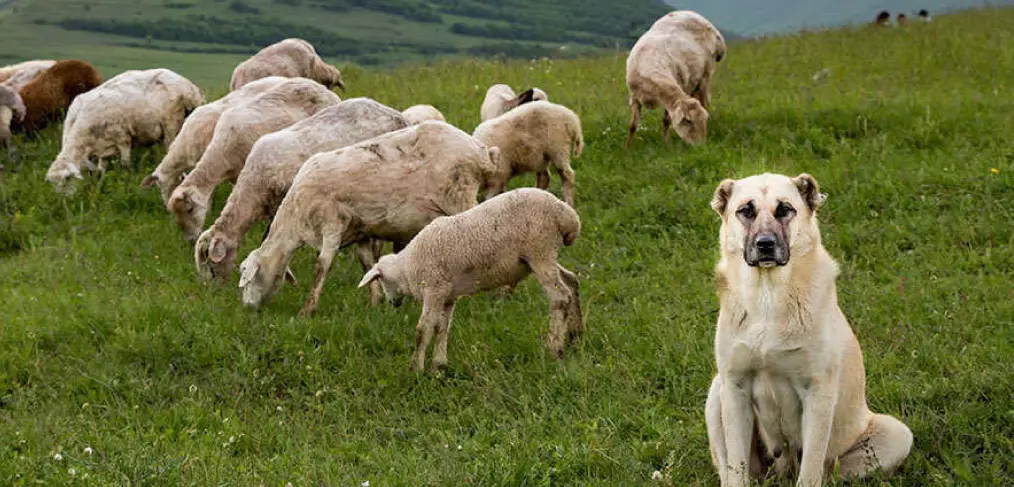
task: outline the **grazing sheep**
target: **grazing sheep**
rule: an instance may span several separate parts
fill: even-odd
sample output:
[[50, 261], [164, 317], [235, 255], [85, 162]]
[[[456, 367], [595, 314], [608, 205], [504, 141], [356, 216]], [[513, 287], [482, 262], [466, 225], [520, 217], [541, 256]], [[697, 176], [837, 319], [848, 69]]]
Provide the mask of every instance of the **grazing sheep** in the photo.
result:
[[921, 21], [927, 22], [931, 21], [931, 18], [927, 9], [922, 9], [917, 13]]
[[369, 98], [357, 98], [344, 101], [319, 112], [313, 116], [277, 132], [263, 136], [254, 145], [223, 210], [214, 224], [199, 237], [195, 246], [195, 260], [199, 275], [227, 279], [236, 263], [236, 251], [244, 236], [257, 221], [271, 218], [281, 202], [300, 168], [315, 153], [335, 150], [409, 126], [402, 115], [395, 110]]
[[575, 174], [570, 163], [571, 155], [580, 156], [583, 149], [583, 138], [580, 119], [574, 112], [564, 106], [544, 101], [539, 101], [526, 104], [481, 124], [474, 131], [474, 138], [491, 147], [498, 147], [500, 151], [500, 160], [497, 174], [491, 181], [486, 193], [487, 197], [503, 192], [510, 178], [522, 174], [532, 172], [537, 173], [537, 187], [545, 190], [549, 185], [549, 168], [553, 167], [562, 180], [563, 199], [573, 207], [574, 201]]
[[896, 19], [898, 26], [902, 26], [907, 24], [907, 16], [903, 13], [898, 13]]
[[289, 79], [284, 77], [267, 77], [252, 82], [211, 103], [201, 106], [187, 117], [177, 137], [170, 147], [161, 162], [152, 173], [143, 180], [142, 187], [150, 187], [154, 185], [158, 187], [164, 203], [167, 203], [173, 191], [182, 181], [186, 172], [195, 166], [212, 140], [215, 127], [222, 113], [229, 108], [246, 102]]
[[354, 243], [358, 244], [361, 261], [373, 258], [368, 239], [406, 243], [435, 218], [459, 213], [476, 205], [478, 191], [494, 171], [499, 152], [496, 148], [488, 149], [468, 134], [446, 123], [427, 121], [418, 125], [380, 136], [343, 149], [318, 154], [309, 159], [298, 172], [270, 227], [268, 235], [259, 248], [250, 253], [241, 265], [239, 285], [245, 306], [257, 308], [277, 292], [283, 275], [295, 251], [306, 244], [319, 249], [313, 290], [302, 311], [303, 315], [311, 313], [316, 307], [334, 255], [341, 247]]
[[291, 78], [248, 101], [228, 109], [221, 115], [210, 143], [194, 169], [172, 193], [166, 205], [189, 242], [193, 243], [201, 231], [215, 187], [223, 181], [237, 179], [255, 142], [262, 136], [289, 126], [341, 101], [339, 97], [322, 85], [305, 78]]
[[561, 247], [571, 245], [580, 234], [580, 221], [576, 212], [551, 194], [540, 189], [524, 188], [504, 193], [458, 215], [437, 218], [425, 228], [400, 253], [385, 256], [361, 279], [360, 287], [379, 280], [387, 299], [397, 306], [403, 296], [411, 296], [422, 301], [423, 310], [416, 328], [416, 348], [412, 358], [413, 367], [423, 371], [426, 351], [432, 335], [436, 333], [432, 364], [436, 368], [447, 365], [447, 338], [457, 297], [505, 286], [513, 286], [534, 272], [550, 301], [550, 328], [548, 346], [553, 358], [562, 358], [565, 343], [580, 335], [584, 328], [577, 277], [558, 263], [558, 253]]
[[518, 95], [508, 86], [503, 84], [496, 84], [489, 88], [480, 109], [480, 117], [482, 122], [495, 118], [521, 105], [534, 101], [548, 101], [548, 95], [538, 88], [531, 88]]
[[149, 145], [161, 141], [168, 147], [178, 134], [187, 114], [205, 102], [199, 87], [180, 75], [167, 69], [141, 70], [127, 71], [109, 80], [99, 87], [75, 98], [65, 119], [61, 151], [50, 167], [46, 180], [60, 187], [70, 177], [81, 178], [81, 165], [91, 170], [105, 170], [107, 158], [118, 154], [122, 165], [129, 164], [132, 145]]
[[879, 12], [874, 21], [874, 25], [884, 27], [889, 26], [891, 16], [888, 10], [883, 10]]
[[726, 55], [727, 48], [723, 36], [706, 18], [692, 11], [674, 11], [660, 18], [634, 45], [626, 63], [626, 83], [629, 93], [629, 103], [632, 115], [626, 145], [629, 149], [639, 124], [642, 105], [650, 109], [660, 105], [663, 109], [663, 138], [667, 144], [670, 128], [674, 126], [677, 133], [683, 140], [691, 144], [702, 144], [706, 139], [710, 105], [710, 79], [717, 65]]
[[234, 70], [230, 85], [230, 90], [235, 90], [254, 80], [271, 76], [280, 76], [292, 78], [300, 77], [310, 79], [322, 84], [330, 89], [336, 86], [344, 92], [345, 86], [340, 73], [338, 69], [325, 63], [317, 54], [313, 46], [307, 41], [296, 38], [289, 38], [266, 47], [250, 58], [239, 64]]
[[0, 85], [0, 149], [6, 149], [10, 158], [14, 158], [16, 153], [13, 144], [10, 128], [12, 122], [18, 123], [25, 117], [25, 107], [22, 100], [17, 92], [3, 85]]
[[86, 62], [75, 60], [57, 61], [52, 67], [37, 76], [20, 90], [20, 95], [26, 108], [26, 114], [22, 122], [16, 126], [27, 132], [37, 131], [43, 128], [63, 111], [67, 109], [78, 95], [88, 92], [102, 83], [102, 78], [96, 69]]
[[408, 125], [416, 125], [424, 121], [438, 121], [442, 122], [447, 121], [440, 111], [431, 105], [415, 105], [408, 108], [402, 112], [402, 117], [403, 116]]
[[[57, 62], [53, 60], [30, 60], [0, 68], [0, 83], [7, 84], [18, 89], [40, 73], [48, 69]], [[7, 83], [13, 80], [11, 78], [17, 78], [10, 84]], [[18, 84], [20, 80], [24, 80], [28, 80]]]

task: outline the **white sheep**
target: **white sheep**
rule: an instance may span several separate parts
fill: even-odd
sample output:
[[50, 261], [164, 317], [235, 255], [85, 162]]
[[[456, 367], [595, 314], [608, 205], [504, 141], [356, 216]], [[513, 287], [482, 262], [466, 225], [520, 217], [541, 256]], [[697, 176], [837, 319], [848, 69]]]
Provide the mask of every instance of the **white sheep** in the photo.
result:
[[32, 80], [39, 74], [53, 66], [57, 62], [53, 60], [32, 60], [0, 68], [0, 83], [9, 87], [17, 91]]
[[298, 173], [272, 221], [267, 239], [240, 264], [240, 285], [245, 306], [256, 308], [276, 293], [294, 252], [305, 244], [319, 249], [313, 290], [302, 311], [303, 315], [310, 313], [316, 308], [333, 256], [341, 247], [354, 243], [359, 244], [361, 256], [369, 252], [369, 239], [406, 243], [436, 217], [455, 214], [475, 206], [478, 192], [493, 172], [499, 153], [496, 148], [487, 148], [466, 133], [446, 123], [428, 121], [338, 150], [317, 154], [305, 163]]
[[26, 108], [18, 92], [0, 84], [0, 149], [6, 148], [10, 158], [15, 157], [16, 153], [12, 139], [12, 134], [10, 128], [12, 122], [20, 122], [25, 116], [26, 112]]
[[304, 78], [291, 78], [248, 101], [228, 109], [222, 114], [216, 126], [212, 140], [194, 169], [173, 192], [166, 205], [189, 242], [193, 243], [201, 231], [215, 186], [224, 181], [236, 179], [243, 167], [252, 147], [260, 137], [291, 125], [341, 101], [339, 97], [322, 85]]
[[424, 121], [438, 121], [442, 122], [447, 121], [440, 111], [431, 105], [422, 104], [412, 106], [404, 110], [401, 114], [409, 125], [416, 125]]
[[538, 101], [525, 104], [502, 115], [482, 123], [474, 131], [473, 136], [488, 146], [500, 148], [500, 159], [498, 173], [487, 190], [486, 197], [503, 192], [510, 178], [525, 173], [534, 172], [537, 176], [537, 188], [546, 189], [550, 182], [549, 167], [553, 167], [562, 180], [563, 199], [570, 205], [574, 206], [575, 174], [570, 164], [571, 156], [579, 157], [583, 149], [583, 138], [580, 119], [575, 113], [566, 107], [546, 101]]
[[508, 86], [503, 84], [496, 84], [489, 88], [480, 109], [480, 116], [482, 123], [504, 114], [515, 108], [527, 103], [534, 101], [548, 101], [548, 97], [545, 92], [537, 88], [531, 88], [518, 95]]
[[341, 74], [338, 69], [324, 62], [317, 54], [313, 46], [307, 41], [296, 38], [290, 38], [278, 42], [262, 49], [255, 55], [239, 64], [234, 70], [230, 85], [230, 90], [235, 90], [257, 79], [273, 76], [280, 76], [293, 78], [300, 77], [310, 79], [319, 83], [330, 89], [336, 86], [344, 92], [345, 87]]
[[692, 11], [674, 11], [657, 20], [653, 25], [636, 43], [627, 59], [626, 82], [628, 88], [631, 119], [626, 145], [629, 149], [639, 124], [641, 107], [651, 108], [663, 107], [663, 139], [668, 142], [670, 128], [674, 126], [678, 135], [689, 144], [700, 144], [706, 140], [710, 106], [710, 80], [717, 63], [725, 57], [727, 49], [723, 36], [706, 18]]
[[546, 191], [524, 187], [502, 194], [455, 216], [437, 218], [425, 228], [400, 253], [385, 256], [361, 279], [360, 287], [378, 280], [389, 301], [397, 306], [404, 295], [422, 301], [422, 313], [416, 328], [416, 348], [411, 362], [418, 371], [423, 369], [427, 347], [435, 331], [436, 335], [432, 364], [436, 369], [447, 364], [447, 338], [457, 297], [506, 286], [512, 287], [533, 272], [550, 299], [550, 315], [549, 350], [554, 358], [562, 357], [565, 343], [580, 335], [584, 328], [577, 277], [557, 263], [560, 247], [571, 245], [580, 233], [580, 219], [573, 209]]
[[90, 170], [105, 170], [107, 158], [119, 155], [121, 165], [130, 164], [132, 145], [149, 145], [162, 141], [167, 147], [172, 143], [179, 131], [187, 114], [205, 102], [199, 87], [180, 75], [167, 69], [140, 70], [127, 71], [109, 80], [98, 87], [75, 98], [68, 110], [64, 124], [61, 150], [47, 172], [46, 180], [60, 187], [70, 178], [82, 178], [80, 168], [84, 166]]
[[[277, 132], [260, 137], [251, 151], [224, 208], [215, 223], [198, 238], [195, 247], [195, 260], [199, 275], [224, 279], [232, 273], [239, 244], [253, 225], [263, 219], [271, 219], [302, 165], [314, 154], [341, 148], [408, 126], [401, 113], [369, 98], [357, 98], [344, 101], [319, 112], [313, 116]], [[364, 271], [368, 270], [373, 261], [364, 262]]]
[[143, 180], [142, 187], [158, 186], [164, 203], [167, 203], [173, 191], [182, 181], [186, 172], [195, 166], [212, 140], [215, 128], [222, 113], [229, 108], [246, 102], [291, 78], [272, 76], [251, 82], [219, 99], [198, 108], [186, 118], [176, 139], [171, 145], [161, 162], [150, 175]]

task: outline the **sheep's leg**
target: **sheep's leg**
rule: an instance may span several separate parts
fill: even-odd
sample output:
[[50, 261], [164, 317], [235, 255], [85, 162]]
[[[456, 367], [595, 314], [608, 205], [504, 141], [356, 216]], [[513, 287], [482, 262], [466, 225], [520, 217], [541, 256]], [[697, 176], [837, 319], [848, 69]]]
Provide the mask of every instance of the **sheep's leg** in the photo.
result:
[[122, 166], [129, 166], [131, 162], [131, 147], [129, 142], [120, 142], [117, 146], [120, 158], [120, 162]]
[[437, 324], [443, 315], [443, 300], [431, 294], [424, 296], [422, 312], [421, 316], [416, 328], [416, 348], [413, 354], [412, 361], [413, 368], [418, 371], [423, 371], [425, 364], [425, 355]]
[[541, 263], [530, 263], [529, 265], [549, 298], [550, 304], [550, 327], [548, 341], [549, 350], [553, 358], [562, 358], [564, 350], [565, 337], [568, 326], [567, 320], [573, 297], [573, 291], [563, 280], [559, 271], [559, 267], [555, 262]]
[[375, 239], [371, 239], [371, 247], [374, 259], [376, 262], [383, 254], [383, 248], [385, 243], [383, 240]]
[[[368, 240], [357, 243], [356, 249], [356, 253], [364, 272], [369, 271], [376, 264], [375, 240]], [[371, 306], [377, 306], [382, 302], [383, 296], [380, 284], [376, 279], [370, 283], [370, 290]]]
[[672, 124], [672, 120], [668, 110], [663, 108], [662, 132], [664, 144], [668, 144], [669, 142], [670, 131]]
[[694, 96], [701, 104], [704, 109], [710, 112], [711, 101], [710, 90], [710, 76], [706, 74], [698, 86]]
[[575, 182], [575, 173], [566, 158], [564, 157], [563, 162], [556, 164], [554, 168], [561, 179], [562, 183], [562, 193], [564, 201], [573, 208], [575, 206], [574, 202]]
[[578, 338], [584, 333], [585, 327], [581, 305], [579, 287], [580, 289], [579, 281], [576, 275], [557, 263], [557, 267], [562, 280], [572, 292], [572, 299], [567, 310], [567, 343], [572, 342]]
[[436, 370], [447, 366], [447, 345], [449, 330], [451, 326], [452, 319], [455, 302], [453, 299], [448, 302], [444, 303], [439, 320], [436, 325], [436, 341], [433, 354], [432, 368]]
[[548, 168], [547, 169], [540, 171], [536, 173], [537, 178], [536, 185], [537, 188], [545, 190], [549, 187], [550, 180], [550, 176]]
[[631, 110], [631, 120], [628, 133], [628, 137], [626, 143], [626, 148], [629, 149], [640, 121], [640, 117], [641, 103], [635, 100], [631, 100], [630, 104]]
[[305, 316], [313, 313], [317, 307], [324, 284], [335, 254], [339, 250], [344, 226], [341, 226], [325, 233], [315, 268], [315, 280], [311, 296], [305, 304], [300, 314]]

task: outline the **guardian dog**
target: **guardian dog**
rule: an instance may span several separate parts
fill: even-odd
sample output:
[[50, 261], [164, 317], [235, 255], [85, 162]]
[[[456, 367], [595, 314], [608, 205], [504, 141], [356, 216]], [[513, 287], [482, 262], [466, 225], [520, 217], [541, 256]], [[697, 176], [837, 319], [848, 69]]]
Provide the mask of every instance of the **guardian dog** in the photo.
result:
[[780, 477], [798, 471], [798, 486], [820, 486], [825, 475], [836, 469], [844, 477], [861, 477], [880, 469], [890, 473], [908, 456], [914, 438], [909, 428], [892, 416], [871, 413], [866, 402], [863, 357], [857, 340], [838, 305], [835, 284], [839, 266], [822, 246], [816, 212], [824, 200], [816, 180], [806, 173], [794, 178], [769, 173], [743, 179], [722, 181], [715, 192], [711, 207], [723, 217], [720, 233], [721, 257], [716, 270], [720, 305], [715, 346], [718, 374], [713, 380], [706, 404], [706, 419], [711, 453], [723, 486], [747, 486], [751, 477], [763, 478], [772, 467]]

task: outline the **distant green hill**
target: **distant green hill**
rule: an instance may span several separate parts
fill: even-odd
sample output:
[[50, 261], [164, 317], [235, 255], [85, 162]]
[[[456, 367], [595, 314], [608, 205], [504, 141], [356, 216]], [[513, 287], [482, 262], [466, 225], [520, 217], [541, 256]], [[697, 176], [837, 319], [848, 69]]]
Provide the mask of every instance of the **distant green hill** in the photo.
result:
[[260, 47], [286, 37], [301, 37], [311, 41], [322, 55], [366, 65], [387, 64], [405, 60], [454, 55], [528, 57], [593, 52], [627, 46], [659, 16], [671, 9], [659, 0], [629, 0], [622, 5], [606, 0], [506, 0], [495, 2], [476, 0], [33, 0], [0, 1], [0, 64], [32, 57], [66, 57], [66, 53], [86, 57], [117, 58], [150, 50], [225, 56], [247, 55]]

